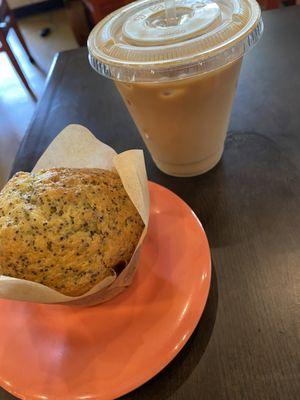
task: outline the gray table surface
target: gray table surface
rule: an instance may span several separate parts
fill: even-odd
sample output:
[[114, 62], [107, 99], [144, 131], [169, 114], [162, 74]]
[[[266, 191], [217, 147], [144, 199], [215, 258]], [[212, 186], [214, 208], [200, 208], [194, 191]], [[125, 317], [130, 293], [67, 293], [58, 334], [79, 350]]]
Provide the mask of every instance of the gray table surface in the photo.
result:
[[[290, 7], [264, 13], [265, 33], [257, 47], [245, 57], [222, 161], [210, 172], [202, 176], [186, 179], [172, 178], [160, 172], [154, 165], [146, 150], [146, 159], [149, 178], [173, 190], [192, 207], [204, 225], [211, 246], [213, 265], [212, 284], [206, 308], [195, 333], [183, 350], [167, 368], [149, 382], [123, 398], [138, 399], [210, 400], [219, 399], [240, 400], [297, 399], [300, 393], [299, 354], [299, 279], [300, 257], [300, 7]], [[145, 148], [112, 82], [98, 76], [88, 65], [85, 48], [59, 54], [43, 97], [18, 153], [13, 170], [30, 170], [42, 152], [60, 130], [70, 123], [79, 123], [85, 125], [100, 138], [120, 151], [131, 148]], [[0, 399], [5, 400], [14, 398], [0, 389]]]

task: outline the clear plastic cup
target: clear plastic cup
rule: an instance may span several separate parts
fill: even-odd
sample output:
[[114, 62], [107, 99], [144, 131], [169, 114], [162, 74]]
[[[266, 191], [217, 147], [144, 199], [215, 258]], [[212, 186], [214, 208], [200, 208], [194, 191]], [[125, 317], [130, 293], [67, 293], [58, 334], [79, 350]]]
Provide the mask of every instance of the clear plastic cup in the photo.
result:
[[217, 0], [213, 1], [185, 0], [176, 1], [176, 18], [167, 20], [164, 1], [142, 0], [133, 3], [116, 11], [97, 24], [88, 38], [89, 59], [93, 68], [101, 74], [114, 80], [117, 87], [156, 165], [167, 174], [177, 176], [190, 176], [202, 174], [215, 166], [222, 156], [227, 129], [241, 65], [244, 54], [256, 44], [262, 34], [263, 28], [260, 9], [255, 0]]

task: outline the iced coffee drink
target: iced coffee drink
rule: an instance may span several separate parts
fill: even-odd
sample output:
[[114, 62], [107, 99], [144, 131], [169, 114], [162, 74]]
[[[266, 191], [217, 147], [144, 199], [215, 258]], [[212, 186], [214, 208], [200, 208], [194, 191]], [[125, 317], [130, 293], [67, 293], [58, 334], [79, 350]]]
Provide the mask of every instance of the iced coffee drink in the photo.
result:
[[170, 175], [179, 176], [191, 176], [203, 173], [212, 168], [221, 159], [232, 106], [242, 61], [245, 52], [256, 43], [262, 32], [262, 25], [259, 8], [255, 0], [221, 1], [198, 1], [185, 0], [176, 2], [176, 14], [172, 21], [166, 21], [165, 4], [159, 1], [138, 1], [114, 13], [98, 24], [91, 33], [88, 43], [91, 64], [98, 72], [113, 79], [138, 129], [158, 168]]

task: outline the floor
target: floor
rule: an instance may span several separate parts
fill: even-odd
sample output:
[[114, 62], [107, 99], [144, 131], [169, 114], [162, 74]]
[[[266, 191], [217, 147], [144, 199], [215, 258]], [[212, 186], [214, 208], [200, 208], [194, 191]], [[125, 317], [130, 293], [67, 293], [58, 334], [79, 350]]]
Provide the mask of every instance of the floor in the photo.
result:
[[[19, 43], [17, 38], [13, 31], [10, 32], [9, 39], [11, 46], [37, 98], [40, 98], [43, 92], [46, 77], [56, 52], [78, 47], [70, 27], [65, 10], [62, 8], [41, 14], [20, 19], [18, 22], [24, 37], [33, 56], [38, 62], [38, 67], [31, 64]], [[0, 55], [0, 189], [2, 188], [8, 177], [16, 152], [36, 107], [36, 104], [27, 93], [14, 70], [6, 54], [3, 51]], [[51, 34], [44, 38], [40, 37], [39, 32], [43, 27], [49, 27], [51, 30]]]

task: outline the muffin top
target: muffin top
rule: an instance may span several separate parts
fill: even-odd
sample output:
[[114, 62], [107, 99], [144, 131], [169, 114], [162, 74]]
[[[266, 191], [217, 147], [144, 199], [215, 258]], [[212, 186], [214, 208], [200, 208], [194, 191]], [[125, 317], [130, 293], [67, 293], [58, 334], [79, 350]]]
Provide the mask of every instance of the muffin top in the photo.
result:
[[77, 296], [84, 294], [106, 277], [118, 272], [127, 265], [133, 254], [144, 227], [142, 220], [125, 190], [118, 174], [107, 170], [95, 169], [54, 168], [33, 173], [19, 172], [9, 181], [0, 193], [0, 274], [41, 283], [66, 295]]

